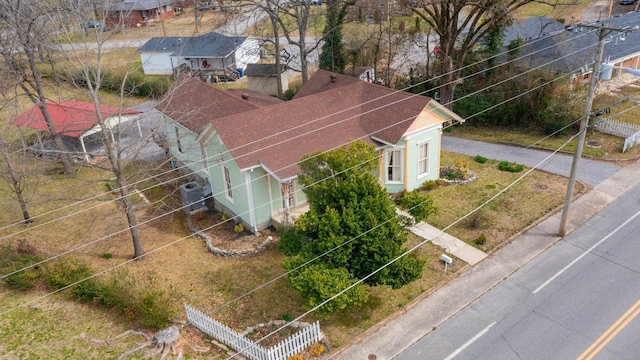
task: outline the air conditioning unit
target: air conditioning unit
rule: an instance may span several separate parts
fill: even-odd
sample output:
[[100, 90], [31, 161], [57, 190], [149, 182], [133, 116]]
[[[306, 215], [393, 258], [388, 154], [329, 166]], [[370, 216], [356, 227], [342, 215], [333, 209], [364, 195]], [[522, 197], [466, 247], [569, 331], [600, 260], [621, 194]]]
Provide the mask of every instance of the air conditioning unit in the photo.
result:
[[182, 200], [182, 204], [186, 212], [187, 211], [194, 211], [199, 209], [205, 207], [203, 187], [199, 183], [195, 182], [190, 182], [180, 186], [180, 192]]

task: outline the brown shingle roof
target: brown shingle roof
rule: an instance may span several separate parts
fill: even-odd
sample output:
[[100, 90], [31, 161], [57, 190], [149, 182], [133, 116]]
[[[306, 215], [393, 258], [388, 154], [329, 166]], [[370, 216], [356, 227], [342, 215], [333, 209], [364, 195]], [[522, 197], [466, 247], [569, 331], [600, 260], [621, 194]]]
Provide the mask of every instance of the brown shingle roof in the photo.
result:
[[249, 97], [245, 100], [253, 104], [261, 107], [268, 106], [276, 104], [283, 102], [283, 100], [277, 98], [260, 92], [246, 89], [228, 89], [224, 91], [230, 95], [244, 100], [243, 95], [247, 95]]
[[395, 145], [431, 99], [397, 91], [339, 75], [335, 83], [331, 83], [327, 72], [319, 71], [303, 88], [303, 91], [309, 84], [320, 92], [298, 97], [291, 101], [269, 107], [212, 121], [212, 124], [241, 169], [262, 165], [282, 180], [296, 176], [300, 170], [297, 164], [303, 155], [340, 147], [356, 139], [361, 139], [370, 143], [375, 143], [373, 137]]
[[[321, 92], [334, 89], [338, 87], [344, 86], [358, 82], [359, 80], [349, 76], [338, 74], [323, 70], [317, 70], [316, 72], [304, 85], [296, 94], [293, 99], [295, 99], [310, 95], [317, 94]], [[335, 76], [335, 81], [331, 83], [331, 76]]]
[[[407, 131], [416, 131], [416, 120], [431, 100], [427, 97], [414, 95], [361, 81], [348, 76], [335, 74], [335, 82], [331, 83], [330, 72], [319, 70], [304, 86], [293, 100], [260, 107], [254, 102], [243, 100], [241, 96], [232, 95], [194, 79], [180, 79], [181, 83], [172, 87], [172, 91], [156, 107], [168, 116], [199, 133], [209, 122], [241, 169], [263, 166], [282, 180], [294, 177], [300, 172], [298, 163], [302, 156], [315, 152], [337, 148], [359, 138], [373, 144], [385, 143], [396, 144]], [[430, 124], [428, 115], [422, 124]]]
[[175, 121], [183, 125], [192, 131], [198, 133], [213, 119], [225, 117], [231, 115], [253, 110], [261, 107], [251, 101], [245, 101], [239, 96], [234, 96], [212, 86], [195, 78], [187, 76], [182, 76], [174, 82], [169, 90], [159, 103], [154, 107]]

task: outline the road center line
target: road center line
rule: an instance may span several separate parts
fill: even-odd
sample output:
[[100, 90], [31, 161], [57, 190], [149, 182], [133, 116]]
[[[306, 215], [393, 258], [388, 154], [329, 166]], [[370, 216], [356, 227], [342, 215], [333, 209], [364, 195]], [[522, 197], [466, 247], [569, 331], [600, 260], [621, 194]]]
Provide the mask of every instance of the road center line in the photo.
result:
[[640, 210], [631, 217], [606, 236], [591, 247], [558, 272], [545, 282], [532, 292], [534, 295], [554, 280], [564, 272], [580, 260], [585, 256], [590, 253], [598, 246], [612, 236], [618, 231], [634, 219], [640, 214]]
[[590, 360], [595, 356], [621, 331], [637, 316], [640, 314], [640, 300], [639, 300], [619, 318], [594, 342], [576, 359], [578, 360]]
[[469, 340], [455, 351], [446, 358], [443, 360], [451, 360], [461, 352], [463, 351], [474, 342], [482, 336], [487, 332], [488, 332], [490, 328], [496, 324], [495, 320], [494, 322], [489, 325]]

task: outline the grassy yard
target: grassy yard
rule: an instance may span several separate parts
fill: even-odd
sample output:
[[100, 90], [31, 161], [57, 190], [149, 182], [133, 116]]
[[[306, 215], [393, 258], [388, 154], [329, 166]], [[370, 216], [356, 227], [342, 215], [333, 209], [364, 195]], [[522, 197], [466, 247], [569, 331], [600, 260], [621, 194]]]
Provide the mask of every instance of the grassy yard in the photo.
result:
[[[163, 200], [139, 211], [144, 247], [151, 254], [144, 260], [131, 262], [132, 245], [122, 213], [114, 203], [112, 195], [104, 195], [109, 174], [95, 168], [81, 167], [77, 177], [51, 175], [42, 179], [30, 204], [33, 216], [60, 208], [64, 210], [41, 217], [27, 227], [21, 225], [2, 230], [1, 236], [27, 230], [7, 239], [3, 243], [29, 242], [45, 258], [81, 246], [70, 257], [88, 264], [94, 272], [110, 270], [98, 280], [106, 280], [124, 271], [143, 281], [153, 277], [157, 288], [173, 294], [171, 306], [179, 319], [185, 319], [181, 304], [188, 303], [239, 331], [259, 323], [285, 318], [294, 318], [305, 311], [300, 296], [288, 287], [286, 278], [281, 278], [237, 301], [232, 300], [283, 274], [283, 255], [273, 246], [258, 255], [240, 258], [219, 258], [208, 252], [200, 239], [190, 237], [185, 225], [185, 214], [171, 210], [179, 207], [179, 200], [173, 191], [175, 184], [149, 188], [145, 192], [151, 200]], [[71, 301], [63, 292], [32, 303], [23, 308], [10, 312], [0, 320], [0, 337], [9, 341], [0, 341], [0, 354], [17, 354], [21, 357], [48, 358], [88, 357], [101, 358], [112, 357], [129, 349], [137, 339], [122, 338], [111, 347], [75, 338], [85, 333], [99, 339], [113, 337], [126, 330], [139, 328], [137, 323], [115, 311]], [[487, 221], [471, 225], [466, 221], [452, 228], [449, 232], [472, 244], [481, 232], [489, 239], [481, 249], [489, 252], [562, 202], [565, 179], [544, 173], [535, 172], [482, 210]], [[382, 287], [372, 288], [370, 301], [363, 307], [322, 319], [310, 316], [303, 321], [319, 320], [332, 349], [343, 346], [367, 329], [407, 306], [445, 281], [462, 267], [459, 260], [447, 275], [438, 259], [443, 250], [426, 242], [418, 251], [418, 256], [426, 260], [423, 278], [398, 290]], [[469, 158], [469, 168], [478, 174], [478, 180], [470, 184], [437, 188], [431, 194], [440, 212], [429, 221], [442, 229], [508, 185], [520, 175], [497, 170], [493, 161], [480, 165]], [[34, 300], [46, 293], [41, 289], [19, 294], [2, 287], [0, 291], [0, 312], [9, 310], [21, 303]], [[15, 204], [3, 193], [0, 202], [6, 211], [0, 214], [0, 224], [10, 224], [20, 220]], [[192, 354], [193, 358], [211, 359], [224, 358], [226, 354], [215, 347], [205, 354]], [[444, 153], [441, 161], [443, 165], [454, 163], [461, 155]], [[187, 331], [187, 341], [199, 345], [208, 344], [201, 338]], [[63, 206], [93, 195], [98, 197], [81, 205], [67, 208]], [[408, 247], [423, 240], [411, 235]], [[43, 226], [47, 220], [53, 220], [64, 215], [65, 219]], [[50, 173], [55, 175], [57, 166], [50, 163]], [[216, 221], [221, 214], [214, 214], [206, 221]], [[157, 172], [150, 163], [146, 173]], [[183, 342], [183, 350], [189, 353], [189, 347]], [[64, 321], [72, 316], [75, 321]], [[117, 265], [120, 269], [108, 270]]]
[[[290, 289], [284, 276], [242, 298], [238, 297], [283, 274], [282, 255], [273, 245], [258, 255], [246, 257], [217, 257], [207, 251], [202, 240], [189, 236], [183, 211], [175, 211], [180, 205], [176, 181], [160, 186], [151, 181], [138, 186], [154, 203], [139, 210], [140, 229], [147, 258], [131, 262], [133, 250], [125, 218], [105, 186], [113, 174], [94, 167], [78, 166], [76, 176], [61, 176], [58, 165], [43, 159], [33, 159], [33, 166], [42, 168], [42, 174], [30, 177], [29, 208], [32, 216], [40, 216], [33, 224], [21, 225], [19, 209], [2, 182], [0, 186], [0, 245], [15, 245], [21, 241], [32, 245], [43, 258], [79, 248], [60, 260], [76, 259], [90, 266], [94, 273], [105, 271], [97, 280], [104, 281], [126, 273], [142, 281], [154, 281], [155, 287], [171, 295], [170, 308], [174, 310], [179, 320], [184, 320], [183, 304], [187, 303], [238, 330], [271, 320], [296, 317], [305, 311], [299, 294]], [[64, 292], [42, 298], [47, 292], [42, 286], [24, 293], [0, 287], [0, 358], [68, 359], [73, 358], [116, 358], [142, 340], [134, 336], [111, 341], [109, 345], [93, 342], [81, 335], [86, 334], [96, 339], [112, 338], [129, 329], [138, 329], [140, 324], [117, 311], [74, 301]], [[517, 233], [557, 207], [563, 200], [566, 179], [542, 172], [535, 171], [473, 216], [450, 229], [450, 233], [475, 246], [475, 239], [484, 234], [488, 242], [477, 247], [489, 253], [507, 242]], [[404, 309], [457, 274], [462, 269], [463, 263], [457, 260], [446, 275], [439, 257], [443, 250], [427, 242], [417, 250], [417, 255], [426, 260], [423, 278], [398, 290], [382, 287], [372, 288], [369, 302], [363, 307], [322, 319], [311, 316], [302, 321], [320, 320], [331, 350], [343, 346], [386, 318]], [[522, 174], [498, 171], [493, 160], [481, 164], [466, 156], [444, 152], [441, 159], [441, 165], [449, 165], [464, 157], [479, 178], [470, 184], [439, 187], [429, 192], [440, 212], [428, 220], [435, 226], [444, 229], [517, 179]], [[163, 24], [168, 37], [194, 35], [193, 14], [188, 10], [183, 16], [127, 32], [126, 37], [143, 39], [161, 35]], [[188, 327], [182, 330], [183, 339], [178, 345], [191, 359], [225, 359], [227, 354]], [[512, 142], [532, 143], [540, 137], [505, 131], [501, 133], [463, 126], [455, 129], [452, 135], [486, 139], [490, 137]], [[201, 33], [209, 31], [225, 20], [225, 14], [216, 11], [203, 13]], [[158, 164], [139, 164], [140, 174], [156, 174], [168, 170]], [[82, 98], [72, 88], [50, 89], [61, 98]], [[601, 152], [615, 154], [615, 139], [597, 138], [607, 147]], [[188, 345], [210, 346], [210, 350], [203, 354], [195, 354]], [[538, 146], [552, 147], [563, 139], [550, 139]], [[424, 241], [410, 234], [408, 247]], [[104, 93], [103, 103], [117, 102], [116, 98]], [[218, 221], [220, 214], [212, 214], [207, 221]], [[20, 104], [20, 109], [32, 106], [26, 102]], [[83, 199], [90, 199], [76, 205], [71, 205]], [[113, 33], [113, 39], [124, 35]], [[117, 60], [119, 54], [108, 54]], [[133, 49], [126, 56], [135, 56]], [[142, 358], [143, 352], [133, 358]]]
[[570, 24], [574, 19], [574, 22], [579, 22], [580, 17], [591, 1], [589, 0], [577, 0], [575, 5], [562, 5], [555, 7], [542, 3], [534, 2], [527, 4], [516, 11], [515, 18], [519, 19], [523, 19], [538, 16], [545, 15], [551, 18], [560, 19], [564, 20], [565, 24]]

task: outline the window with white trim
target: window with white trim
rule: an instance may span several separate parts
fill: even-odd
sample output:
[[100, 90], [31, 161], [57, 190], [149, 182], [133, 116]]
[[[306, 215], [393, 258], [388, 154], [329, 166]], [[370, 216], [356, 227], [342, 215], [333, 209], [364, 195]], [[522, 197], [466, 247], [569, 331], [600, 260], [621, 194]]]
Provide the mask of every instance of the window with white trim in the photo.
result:
[[281, 192], [283, 204], [282, 203], [283, 208], [291, 208], [295, 206], [295, 187], [293, 181], [292, 182], [285, 184], [284, 183], [281, 187]]
[[233, 193], [230, 172], [229, 168], [225, 166], [223, 166], [224, 177], [226, 189], [226, 197], [231, 200], [233, 199]]
[[178, 152], [182, 153], [183, 151], [181, 143], [179, 127], [177, 126], [175, 126], [176, 143], [177, 143]]
[[386, 152], [386, 182], [402, 182], [402, 150], [391, 150]]
[[429, 141], [424, 143], [418, 144], [417, 158], [418, 160], [418, 177], [420, 177], [428, 174], [429, 168]]

